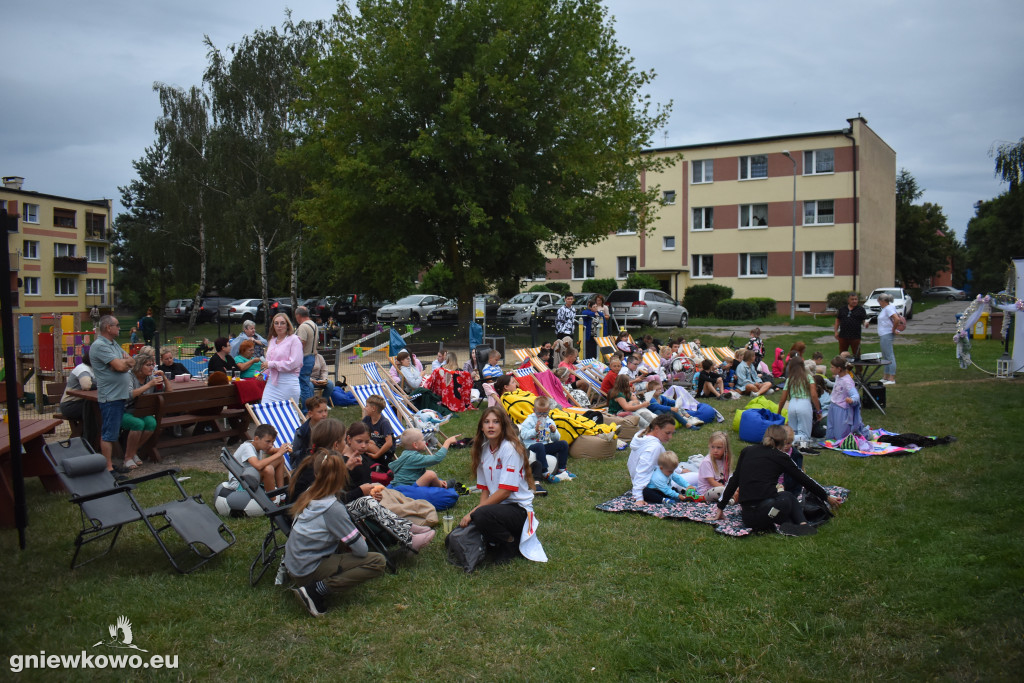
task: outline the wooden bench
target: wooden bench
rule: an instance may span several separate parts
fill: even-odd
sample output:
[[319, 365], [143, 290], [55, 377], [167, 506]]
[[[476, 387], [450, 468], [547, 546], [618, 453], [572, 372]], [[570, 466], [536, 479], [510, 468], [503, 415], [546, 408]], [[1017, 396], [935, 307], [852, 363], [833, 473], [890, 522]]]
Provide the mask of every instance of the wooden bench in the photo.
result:
[[[182, 390], [143, 395], [138, 398], [132, 412], [137, 415], [153, 415], [157, 421], [157, 438], [149, 444], [154, 451], [161, 447], [185, 445], [203, 441], [223, 439], [246, 439], [250, 420], [247, 412], [239, 402], [237, 390], [234, 385], [213, 386], [206, 386], [191, 390]], [[178, 436], [166, 435], [164, 429], [194, 425], [211, 425], [213, 430]], [[226, 420], [229, 426], [226, 430], [219, 421]]]
[[63, 415], [58, 409], [59, 405], [67, 384], [66, 382], [51, 382], [46, 385], [45, 390], [47, 406], [56, 411], [53, 416], [54, 418], [67, 421], [70, 429], [70, 435], [75, 438], [83, 435], [83, 420], [80, 418], [74, 418]]

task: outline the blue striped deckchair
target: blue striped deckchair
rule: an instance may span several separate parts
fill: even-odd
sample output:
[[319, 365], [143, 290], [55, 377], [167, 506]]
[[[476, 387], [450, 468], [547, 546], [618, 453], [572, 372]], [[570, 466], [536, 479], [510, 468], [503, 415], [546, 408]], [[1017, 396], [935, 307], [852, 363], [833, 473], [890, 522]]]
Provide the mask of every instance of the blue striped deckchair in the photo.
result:
[[367, 362], [362, 367], [368, 381], [373, 384], [378, 385], [382, 385], [386, 383], [386, 381], [378, 364], [374, 362]]
[[524, 377], [535, 373], [537, 371], [532, 367], [524, 367], [526, 368], [515, 369], [511, 374], [517, 377]]
[[370, 384], [358, 385], [350, 387], [355, 396], [357, 401], [361, 407], [366, 408], [366, 401], [370, 396], [375, 395], [381, 396], [385, 401], [385, 408], [383, 412], [384, 417], [388, 420], [397, 441], [397, 437], [403, 433], [406, 428], [400, 420], [391, 403], [390, 393], [384, 385], [376, 383]]
[[[292, 398], [284, 401], [246, 404], [246, 407], [255, 425], [268, 424], [273, 426], [277, 432], [274, 443], [275, 448], [292, 443], [297, 429], [306, 419], [301, 413], [296, 403]], [[286, 452], [285, 457], [286, 465], [289, 471], [293, 468]]]

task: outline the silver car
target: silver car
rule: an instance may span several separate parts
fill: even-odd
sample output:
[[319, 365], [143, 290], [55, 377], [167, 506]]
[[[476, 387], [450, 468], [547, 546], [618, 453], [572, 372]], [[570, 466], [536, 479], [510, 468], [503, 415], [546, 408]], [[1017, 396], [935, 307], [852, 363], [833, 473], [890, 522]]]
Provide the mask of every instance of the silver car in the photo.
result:
[[222, 310], [221, 315], [227, 315], [228, 319], [232, 321], [238, 321], [247, 319], [251, 320], [255, 320], [258, 306], [262, 303], [262, 299], [240, 299], [230, 303], [227, 307], [227, 311]]
[[621, 324], [643, 325], [653, 327], [661, 325], [686, 327], [688, 322], [688, 310], [661, 290], [647, 289], [621, 289], [612, 291], [607, 300], [612, 317]]
[[416, 324], [437, 307], [446, 303], [448, 299], [442, 296], [426, 294], [417, 294], [404, 297], [394, 303], [381, 307], [377, 312], [377, 320], [382, 323], [401, 322], [407, 321]]
[[559, 294], [551, 292], [525, 292], [517, 295], [505, 303], [498, 307], [494, 322], [511, 325], [529, 325], [532, 315], [539, 315], [543, 309], [561, 305], [563, 300]]

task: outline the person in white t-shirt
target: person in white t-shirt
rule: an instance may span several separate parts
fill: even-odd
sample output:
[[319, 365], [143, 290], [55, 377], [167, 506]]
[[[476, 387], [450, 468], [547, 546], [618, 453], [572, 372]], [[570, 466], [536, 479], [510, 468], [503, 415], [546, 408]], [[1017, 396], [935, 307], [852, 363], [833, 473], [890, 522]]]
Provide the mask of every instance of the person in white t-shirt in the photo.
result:
[[901, 317], [892, 302], [892, 296], [886, 293], [882, 293], [878, 297], [879, 304], [883, 307], [877, 317], [877, 327], [883, 358], [887, 363], [884, 369], [883, 384], [890, 385], [895, 384], [895, 374], [897, 367], [893, 347], [893, 342], [897, 324]]

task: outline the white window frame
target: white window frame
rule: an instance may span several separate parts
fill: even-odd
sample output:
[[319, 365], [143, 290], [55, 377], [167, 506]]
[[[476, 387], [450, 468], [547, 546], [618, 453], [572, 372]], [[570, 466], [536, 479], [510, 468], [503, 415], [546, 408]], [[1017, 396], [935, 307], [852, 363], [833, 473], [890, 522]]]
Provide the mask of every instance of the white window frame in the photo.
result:
[[[713, 231], [714, 227], [714, 207], [694, 207], [691, 212], [691, 231]], [[701, 227], [697, 227], [697, 217], [699, 211]]]
[[[834, 147], [829, 149], [811, 150], [805, 151], [803, 159], [804, 163], [803, 168], [803, 175], [807, 176], [814, 175], [827, 175], [835, 173], [835, 168]], [[819, 156], [826, 156], [822, 153], [829, 153], [832, 157], [829, 170], [817, 171], [817, 165], [819, 160]]]
[[[637, 256], [619, 256], [616, 260], [616, 264], [617, 270], [616, 279], [623, 280], [627, 278], [630, 271], [636, 271], [637, 267]], [[625, 269], [623, 269], [623, 265], [625, 265]]]
[[26, 223], [37, 224], [39, 223], [39, 213], [40, 205], [31, 203], [22, 203], [22, 221]]
[[36, 240], [23, 240], [23, 258], [27, 259], [40, 260], [39, 251], [40, 242]]
[[[89, 263], [106, 263], [106, 258], [105, 247], [101, 246], [85, 245], [85, 251], [88, 264]], [[98, 259], [93, 258], [94, 255], [99, 255]]]
[[[803, 202], [803, 225], [807, 226], [830, 225], [835, 225], [835, 200], [809, 200]], [[828, 220], [822, 220], [822, 214], [819, 210], [819, 204], [822, 202], [828, 202], [832, 204], [832, 211]], [[812, 209], [811, 219], [808, 221], [808, 211]]]
[[[106, 291], [106, 280], [101, 278], [86, 278], [86, 296], [98, 296], [105, 297]], [[98, 289], [100, 291], [89, 291]]]
[[[54, 292], [55, 296], [65, 296], [69, 297], [74, 296], [78, 296], [77, 288], [78, 280], [77, 278], [56, 277], [54, 280]], [[61, 289], [64, 289], [60, 285], [61, 282], [70, 283], [71, 287], [66, 288], [71, 291], [62, 292]]]
[[662, 245], [662, 251], [675, 251], [675, 236], [663, 236]]
[[[768, 156], [765, 154], [743, 156], [739, 157], [739, 173], [738, 177], [740, 181], [766, 179], [768, 176]], [[764, 175], [753, 176], [753, 170], [754, 164], [752, 160], [756, 158], [764, 158]]]
[[[740, 205], [738, 211], [739, 225], [739, 229], [767, 229], [768, 204], [764, 203], [750, 204]], [[763, 213], [765, 221], [765, 225], [753, 224], [749, 225], [745, 225], [743, 219], [744, 208], [746, 209], [749, 223], [753, 218], [756, 207], [763, 207]]]
[[664, 190], [662, 193], [662, 203], [665, 205], [675, 205], [676, 201], [677, 194], [675, 190]]
[[[77, 246], [75, 243], [55, 242], [54, 245], [54, 257], [77, 257]], [[59, 253], [63, 251], [68, 253]]]
[[[835, 269], [834, 252], [830, 251], [806, 251], [803, 257], [803, 277], [834, 277]], [[816, 268], [817, 270], [819, 255], [828, 254], [832, 260], [832, 268], [830, 273], [815, 273]]]
[[[739, 253], [738, 258], [739, 262], [738, 267], [738, 277], [743, 278], [767, 278], [767, 252], [753, 252], [751, 253]], [[751, 273], [751, 259], [757, 257], [764, 258], [764, 273]]]
[[[572, 259], [571, 268], [571, 279], [575, 281], [580, 281], [588, 279], [593, 279], [595, 276], [596, 267], [594, 262], [594, 258], [582, 257]], [[583, 270], [583, 276], [577, 276], [577, 262], [579, 262]]]
[[[710, 279], [714, 277], [713, 273], [714, 265], [714, 254], [693, 254], [691, 257], [691, 279]], [[708, 273], [704, 272], [705, 259], [710, 259], [710, 268]]]
[[40, 296], [41, 277], [32, 276], [23, 278], [23, 288], [25, 296]]
[[714, 174], [713, 170], [714, 162], [713, 158], [706, 160], [696, 160], [691, 162], [691, 184], [705, 184], [712, 183]]

